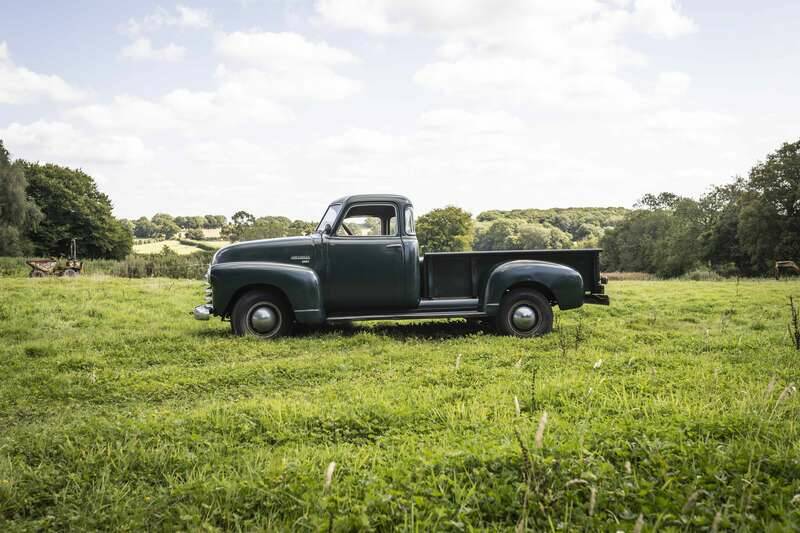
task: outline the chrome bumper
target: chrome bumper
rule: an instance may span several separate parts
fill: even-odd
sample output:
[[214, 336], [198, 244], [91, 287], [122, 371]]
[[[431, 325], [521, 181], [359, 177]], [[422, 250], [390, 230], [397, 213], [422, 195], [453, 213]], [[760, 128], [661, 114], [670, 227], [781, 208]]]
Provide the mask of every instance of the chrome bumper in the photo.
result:
[[209, 320], [211, 315], [213, 311], [213, 307], [209, 304], [204, 304], [195, 307], [193, 311], [193, 315], [196, 320]]

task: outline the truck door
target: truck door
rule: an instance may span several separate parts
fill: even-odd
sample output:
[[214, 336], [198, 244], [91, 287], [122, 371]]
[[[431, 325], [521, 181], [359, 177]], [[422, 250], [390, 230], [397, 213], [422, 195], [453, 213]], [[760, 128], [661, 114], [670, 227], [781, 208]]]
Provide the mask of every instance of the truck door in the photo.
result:
[[327, 273], [323, 289], [325, 293], [325, 304], [327, 312], [346, 311], [356, 312], [373, 309], [409, 308], [413, 305], [408, 302], [407, 293], [403, 244], [397, 225], [397, 207], [391, 203], [358, 203], [350, 206], [330, 235], [324, 237], [327, 250]]

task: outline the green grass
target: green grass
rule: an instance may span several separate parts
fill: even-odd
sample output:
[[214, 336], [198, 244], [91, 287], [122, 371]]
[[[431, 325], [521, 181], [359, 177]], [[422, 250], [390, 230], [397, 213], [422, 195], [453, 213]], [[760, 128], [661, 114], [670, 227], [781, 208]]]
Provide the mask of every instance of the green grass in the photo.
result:
[[[641, 513], [645, 530], [710, 530], [716, 518], [718, 530], [797, 530], [800, 526], [800, 403], [789, 385], [800, 383], [800, 355], [789, 343], [787, 295], [800, 296], [800, 282], [619, 282], [608, 285], [613, 304], [560, 314], [560, 333], [533, 340], [496, 337], [460, 322], [397, 325], [373, 324], [348, 330], [305, 331], [295, 337], [269, 342], [230, 337], [227, 323], [192, 321], [187, 311], [202, 300], [202, 282], [159, 279], [73, 279], [0, 279], [0, 530], [171, 530], [175, 529], [298, 530], [512, 530], [524, 514], [531, 530], [631, 530]], [[541, 449], [535, 448], [536, 427], [544, 410], [549, 414]], [[323, 490], [325, 471], [331, 461], [337, 464], [328, 492]]]

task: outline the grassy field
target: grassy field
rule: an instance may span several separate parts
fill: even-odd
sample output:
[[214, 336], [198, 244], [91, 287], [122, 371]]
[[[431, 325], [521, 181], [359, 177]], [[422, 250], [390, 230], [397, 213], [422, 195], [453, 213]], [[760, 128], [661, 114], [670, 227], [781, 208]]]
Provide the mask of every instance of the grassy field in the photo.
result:
[[152, 254], [156, 254], [161, 252], [165, 246], [180, 255], [186, 255], [194, 253], [199, 250], [197, 247], [183, 244], [176, 240], [165, 240], [161, 241], [153, 242], [133, 246], [133, 253], [145, 255]]
[[[230, 337], [227, 323], [192, 321], [187, 311], [202, 300], [202, 281], [87, 279], [0, 279], [0, 530], [118, 530], [227, 529], [250, 530], [511, 530], [524, 524], [531, 530], [798, 530], [800, 524], [800, 402], [793, 386], [800, 381], [800, 354], [789, 345], [787, 295], [800, 296], [800, 282], [619, 282], [608, 285], [613, 304], [560, 314], [559, 331], [544, 338], [528, 340], [492, 336], [462, 322], [393, 325], [377, 324], [343, 330], [305, 331], [294, 337], [268, 343]], [[328, 483], [326, 470], [336, 462]]]

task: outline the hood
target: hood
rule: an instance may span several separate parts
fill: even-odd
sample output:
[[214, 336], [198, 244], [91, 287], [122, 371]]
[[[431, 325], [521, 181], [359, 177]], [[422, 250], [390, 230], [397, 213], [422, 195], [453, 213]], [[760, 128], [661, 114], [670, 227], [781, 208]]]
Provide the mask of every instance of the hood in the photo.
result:
[[296, 259], [292, 260], [291, 257], [305, 256], [312, 257], [314, 245], [314, 236], [297, 236], [239, 242], [227, 246], [219, 250], [215, 255], [213, 263], [240, 261], [268, 261], [297, 264], [301, 261]]

